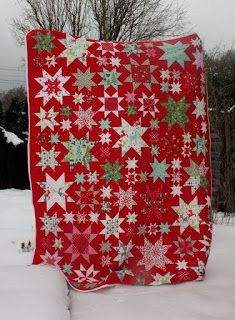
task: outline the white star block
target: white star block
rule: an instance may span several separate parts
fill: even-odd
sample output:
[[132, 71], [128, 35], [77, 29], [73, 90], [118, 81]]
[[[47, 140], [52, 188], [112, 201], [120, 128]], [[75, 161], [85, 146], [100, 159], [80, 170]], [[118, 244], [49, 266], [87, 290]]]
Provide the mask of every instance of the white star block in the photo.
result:
[[195, 101], [193, 101], [193, 102], [195, 106], [195, 111], [194, 109], [193, 114], [197, 115], [196, 116], [196, 120], [197, 119], [201, 116], [203, 119], [206, 114], [205, 108], [205, 104], [206, 106], [204, 98], [203, 98], [200, 100], [197, 96]]
[[66, 192], [67, 189], [71, 186], [72, 182], [65, 182], [65, 174], [63, 174], [56, 180], [53, 179], [50, 175], [46, 173], [46, 181], [44, 182], [40, 182], [38, 183], [40, 187], [44, 190], [44, 193], [37, 202], [46, 202], [46, 205], [47, 211], [56, 203], [66, 210], [66, 203], [69, 202], [73, 202], [73, 200]]
[[68, 34], [67, 34], [65, 39], [61, 39], [60, 41], [66, 48], [60, 55], [59, 57], [66, 58], [67, 58], [67, 64], [68, 66], [74, 61], [77, 59], [85, 65], [87, 65], [87, 49], [90, 45], [88, 41], [83, 37], [77, 38], [77, 39], [72, 36]]
[[124, 218], [119, 218], [119, 214], [118, 214], [113, 218], [106, 214], [106, 216], [105, 220], [101, 220], [101, 221], [105, 228], [99, 233], [105, 235], [105, 240], [109, 238], [112, 235], [119, 239], [119, 235], [120, 233], [124, 233], [124, 231], [120, 226], [121, 224], [124, 220]]
[[204, 205], [199, 205], [198, 203], [198, 199], [196, 196], [189, 204], [185, 203], [182, 199], [180, 199], [179, 204], [180, 205], [176, 207], [172, 207], [174, 211], [178, 214], [178, 218], [174, 225], [179, 226], [180, 226], [180, 232], [183, 233], [185, 229], [189, 226], [193, 228], [195, 231], [200, 232], [199, 228], [200, 218], [200, 213], [204, 207]]
[[64, 84], [68, 81], [70, 77], [68, 76], [63, 76], [62, 73], [62, 68], [60, 68], [54, 76], [51, 75], [44, 70], [42, 70], [42, 77], [36, 78], [34, 79], [43, 87], [35, 97], [38, 98], [43, 98], [43, 103], [44, 107], [52, 98], [56, 99], [61, 105], [63, 102], [63, 98], [64, 96], [68, 96], [71, 94], [64, 88]]
[[34, 114], [41, 120], [35, 125], [41, 127], [41, 131], [45, 130], [47, 127], [54, 131], [54, 127], [59, 125], [57, 121], [55, 119], [59, 112], [55, 112], [53, 107], [48, 111], [40, 107], [40, 112]]
[[131, 126], [126, 120], [122, 119], [122, 122], [121, 127], [115, 127], [114, 129], [120, 136], [119, 140], [115, 143], [113, 147], [117, 148], [121, 147], [122, 151], [122, 156], [124, 156], [131, 148], [135, 150], [140, 156], [141, 154], [141, 149], [148, 146], [144, 140], [143, 141], [142, 135], [146, 132], [147, 128], [141, 126], [141, 124], [139, 120]]

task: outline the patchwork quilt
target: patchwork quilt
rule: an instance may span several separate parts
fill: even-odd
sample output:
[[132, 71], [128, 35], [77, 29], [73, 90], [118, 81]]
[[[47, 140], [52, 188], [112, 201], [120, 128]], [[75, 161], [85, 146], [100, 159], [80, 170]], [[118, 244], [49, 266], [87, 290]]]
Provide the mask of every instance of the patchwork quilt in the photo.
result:
[[167, 41], [117, 42], [91, 40], [59, 32], [33, 30], [27, 36], [28, 64], [28, 95], [30, 115], [30, 135], [29, 140], [30, 172], [37, 231], [33, 264], [49, 264], [60, 268], [73, 288], [86, 291], [114, 284], [157, 285], [203, 279], [211, 242], [210, 202], [211, 196], [210, 145], [207, 105], [206, 77], [203, 62], [201, 41], [197, 34]]

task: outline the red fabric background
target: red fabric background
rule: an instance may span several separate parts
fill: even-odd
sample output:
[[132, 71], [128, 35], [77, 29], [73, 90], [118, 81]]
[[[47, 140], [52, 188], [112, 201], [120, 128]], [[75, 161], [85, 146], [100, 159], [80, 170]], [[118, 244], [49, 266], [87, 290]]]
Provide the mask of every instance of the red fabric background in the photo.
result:
[[[63, 271], [68, 281], [75, 289], [89, 290], [116, 283], [147, 285], [153, 285], [203, 279], [211, 240], [211, 224], [209, 218], [211, 190], [210, 145], [205, 74], [201, 59], [202, 49], [200, 40], [196, 34], [178, 39], [164, 41], [140, 42], [135, 45], [87, 40], [83, 50], [75, 52], [76, 58], [68, 58], [64, 33], [35, 30], [27, 34], [28, 64], [28, 92], [30, 112], [30, 132], [29, 145], [31, 182], [37, 227], [36, 246], [33, 264], [45, 263], [55, 265]], [[77, 147], [72, 155], [75, 165], [70, 164], [68, 157], [71, 133], [79, 143], [89, 144], [88, 166], [77, 158], [82, 150]], [[117, 84], [110, 84], [105, 79], [104, 71], [111, 76], [114, 69]], [[76, 78], [75, 74], [84, 74], [90, 72], [90, 85], [84, 82], [85, 77]], [[83, 109], [88, 122], [81, 122]], [[84, 101], [74, 102], [76, 94]], [[46, 154], [42, 165], [42, 154], [45, 150]], [[71, 183], [60, 192], [66, 182]], [[113, 171], [108, 173], [108, 163]], [[116, 173], [114, 167], [116, 161], [117, 167]], [[108, 231], [108, 224], [113, 228]], [[107, 103], [114, 103], [113, 107]]]

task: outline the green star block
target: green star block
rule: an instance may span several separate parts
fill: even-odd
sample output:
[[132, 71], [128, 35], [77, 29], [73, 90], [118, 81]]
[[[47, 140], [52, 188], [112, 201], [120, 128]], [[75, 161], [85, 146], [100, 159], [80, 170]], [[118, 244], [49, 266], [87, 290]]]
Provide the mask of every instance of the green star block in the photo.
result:
[[102, 205], [101, 210], [106, 211], [108, 211], [109, 212], [111, 208], [110, 209], [111, 203], [109, 202], [103, 202]]
[[158, 156], [159, 154], [159, 149], [157, 145], [152, 145], [151, 148], [151, 155], [154, 156]]
[[136, 278], [137, 282], [136, 284], [140, 286], [144, 286], [145, 284], [145, 279], [140, 276], [139, 276]]
[[108, 183], [112, 180], [116, 182], [117, 183], [119, 183], [119, 180], [123, 178], [122, 174], [119, 172], [123, 166], [124, 165], [119, 165], [119, 163], [117, 159], [113, 164], [107, 161], [104, 165], [101, 165], [102, 169], [105, 170], [105, 174], [101, 177], [106, 180], [106, 183]]
[[195, 142], [195, 146], [193, 150], [194, 151], [196, 151], [197, 156], [199, 156], [201, 152], [204, 156], [206, 154], [207, 150], [206, 146], [207, 140], [206, 141], [204, 134], [202, 138], [200, 138], [197, 134], [195, 139], [192, 140]]
[[94, 288], [96, 285], [96, 283], [87, 283], [86, 285], [85, 283], [85, 288], [89, 289], [90, 288]]
[[93, 142], [89, 141], [89, 133], [86, 134], [83, 138], [79, 140], [75, 138], [73, 134], [70, 133], [69, 140], [70, 141], [64, 142], [63, 141], [63, 145], [68, 149], [68, 153], [63, 160], [65, 162], [69, 162], [71, 171], [74, 168], [77, 163], [80, 163], [88, 169], [90, 168], [90, 162], [94, 161], [96, 160], [94, 156], [90, 153], [91, 149], [95, 146], [95, 142]]
[[179, 41], [180, 42], [178, 42], [174, 44], [164, 43], [164, 45], [159, 47], [161, 48], [160, 49], [164, 51], [164, 53], [161, 57], [160, 60], [167, 60], [168, 67], [169, 67], [175, 62], [179, 63], [183, 68], [186, 61], [190, 61], [190, 60], [189, 56], [185, 53], [185, 51], [189, 46], [188, 44], [184, 44]]
[[51, 134], [50, 143], [53, 144], [54, 143], [55, 144], [59, 143], [59, 134], [57, 133], [55, 134]]
[[85, 177], [84, 173], [78, 174], [78, 172], [75, 176], [76, 182], [77, 184], [81, 184], [85, 183]]
[[207, 189], [209, 183], [206, 177], [207, 176], [200, 176], [200, 184], [203, 189]]
[[168, 112], [168, 115], [161, 121], [167, 122], [170, 129], [173, 125], [178, 124], [183, 130], [185, 126], [185, 124], [189, 122], [189, 119], [187, 115], [186, 114], [187, 111], [190, 106], [190, 104], [185, 103], [185, 97], [184, 97], [180, 100], [178, 102], [174, 101], [170, 96], [167, 103], [162, 103], [162, 104]]
[[170, 230], [169, 229], [170, 227], [168, 223], [161, 223], [160, 228], [160, 230], [161, 234], [165, 234], [164, 233], [168, 234]]
[[142, 182], [146, 182], [148, 179], [147, 175], [148, 177], [148, 173], [146, 172], [142, 172], [139, 174], [139, 178], [140, 180], [138, 181]]
[[204, 95], [205, 93], [205, 86], [203, 84], [201, 87], [201, 95]]
[[71, 274], [72, 270], [72, 268], [71, 264], [64, 264], [63, 267], [63, 272], [69, 274]]
[[90, 172], [87, 174], [88, 178], [88, 182], [91, 183], [97, 183], [99, 181], [98, 177], [97, 172], [92, 172], [94, 173]]
[[116, 273], [120, 280], [123, 281], [125, 277], [125, 275], [127, 275], [134, 276], [133, 272], [131, 270], [127, 269], [126, 269], [125, 265], [122, 270], [116, 271]]
[[38, 50], [38, 52], [39, 54], [43, 52], [44, 50], [50, 53], [51, 53], [51, 50], [56, 47], [53, 43], [53, 40], [56, 38], [50, 35], [52, 34], [49, 32], [45, 34], [39, 32], [36, 36], [33, 36], [33, 37], [37, 42], [35, 46], [33, 48]]
[[133, 115], [137, 114], [136, 113], [136, 107], [132, 105], [128, 105], [127, 112], [126, 112], [128, 116]]
[[169, 174], [166, 172], [170, 165], [168, 164], [166, 164], [166, 160], [165, 159], [161, 162], [158, 162], [155, 158], [154, 163], [151, 163], [151, 164], [153, 171], [150, 175], [153, 179], [154, 183], [158, 178], [161, 179], [164, 183], [166, 177], [169, 177]]
[[106, 130], [104, 129], [109, 130], [110, 128], [110, 123], [109, 119], [102, 119], [98, 122], [100, 122], [100, 129], [102, 130]]
[[117, 90], [118, 87], [121, 83], [118, 79], [121, 74], [122, 73], [117, 72], [116, 69], [112, 69], [111, 71], [105, 70], [101, 73], [100, 74], [100, 75], [102, 78], [101, 84], [103, 84], [105, 90], [111, 86]]
[[61, 239], [55, 239], [53, 247], [56, 249], [61, 250], [63, 248], [62, 241]]
[[69, 117], [71, 115], [70, 108], [69, 106], [65, 107], [62, 107], [61, 110], [63, 116]]
[[81, 284], [74, 281], [72, 281], [70, 282], [72, 286], [76, 288], [80, 288], [81, 286]]
[[[92, 89], [94, 85], [95, 87], [96, 83], [92, 80], [94, 76], [94, 73], [90, 71], [90, 68], [89, 68], [84, 72], [83, 72], [79, 69], [78, 68], [76, 73], [73, 73], [73, 75], [76, 79], [76, 80], [73, 85], [73, 86], [77, 86], [79, 89], [80, 90], [84, 88], [87, 88], [90, 92]], [[79, 101], [81, 98], [81, 96], [75, 94], [75, 101]]]
[[165, 93], [169, 92], [169, 83], [167, 82], [162, 82], [161, 85], [161, 90], [164, 94]]
[[138, 228], [138, 234], [139, 236], [144, 235], [145, 235], [146, 231], [146, 225], [140, 225]]
[[112, 251], [111, 244], [109, 241], [105, 242], [103, 240], [101, 244], [100, 242], [100, 248], [101, 246], [100, 251], [103, 253], [110, 253], [108, 252]]
[[157, 119], [154, 120], [153, 118], [150, 122], [151, 126], [152, 131], [153, 130], [155, 130], [159, 129], [159, 123]]
[[138, 54], [143, 52], [137, 44], [126, 43], [124, 44], [124, 48], [123, 52], [125, 52], [130, 55], [133, 54]]

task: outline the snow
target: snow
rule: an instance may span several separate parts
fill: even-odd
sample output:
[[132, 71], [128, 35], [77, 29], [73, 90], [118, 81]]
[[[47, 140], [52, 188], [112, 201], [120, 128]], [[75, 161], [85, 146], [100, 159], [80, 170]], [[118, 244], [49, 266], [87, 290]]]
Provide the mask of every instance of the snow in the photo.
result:
[[33, 252], [22, 253], [21, 248], [21, 243], [31, 241], [34, 246], [35, 225], [35, 221], [33, 211], [33, 207], [31, 199], [31, 191], [27, 190], [22, 191], [22, 190], [9, 189], [0, 191], [0, 266], [30, 265], [32, 261]]
[[235, 109], [235, 105], [233, 105], [228, 111], [229, 113], [233, 111]]
[[18, 144], [24, 143], [24, 141], [20, 139], [17, 135], [9, 131], [6, 131], [4, 128], [0, 127], [0, 128], [4, 134], [4, 136], [7, 140], [8, 145], [10, 143], [11, 143], [15, 146], [20, 145]]
[[[229, 107], [231, 108], [226, 111], [222, 110], [221, 109], [220, 113], [225, 113], [226, 112], [230, 113], [235, 109], [235, 105], [231, 106], [233, 107]], [[213, 111], [217, 109], [214, 108], [208, 108], [209, 111]]]
[[215, 319], [229, 320], [233, 319], [235, 312], [235, 253], [234, 249], [235, 237], [235, 227], [231, 225], [216, 225], [213, 232], [214, 237], [205, 280], [201, 282], [191, 282], [174, 285], [169, 285], [154, 287], [121, 286], [111, 287], [88, 293], [83, 293], [72, 290], [68, 293], [67, 285], [62, 273], [54, 268], [46, 266], [29, 266], [32, 259], [33, 252], [22, 252], [20, 248], [21, 242], [30, 240], [34, 244], [35, 229], [33, 209], [31, 201], [31, 192], [27, 190], [23, 191], [11, 189], [11, 190], [0, 190], [0, 319], [9, 320], [69, 320], [104, 320], [109, 319], [136, 320], [143, 319], [150, 320], [154, 319], [165, 320], [208, 320]]
[[25, 266], [11, 266], [7, 267], [0, 267], [0, 319], [5, 320], [70, 320], [68, 308], [67, 291], [68, 289], [63, 277], [59, 271], [45, 266], [33, 266], [29, 267]]
[[223, 212], [218, 212], [213, 214], [213, 221], [215, 224], [228, 225], [235, 226], [235, 213], [229, 213], [226, 215], [225, 216]]
[[34, 246], [35, 227], [35, 223], [31, 198], [31, 192], [28, 190], [18, 190], [11, 189], [0, 191], [0, 319], [9, 320], [70, 320], [68, 308], [68, 288], [63, 276], [59, 271], [53, 268], [45, 266], [30, 266], [33, 255], [32, 251], [23, 253], [21, 250], [21, 243], [31, 241]]

